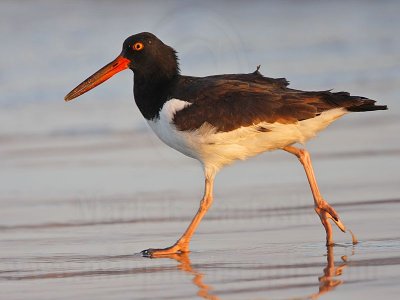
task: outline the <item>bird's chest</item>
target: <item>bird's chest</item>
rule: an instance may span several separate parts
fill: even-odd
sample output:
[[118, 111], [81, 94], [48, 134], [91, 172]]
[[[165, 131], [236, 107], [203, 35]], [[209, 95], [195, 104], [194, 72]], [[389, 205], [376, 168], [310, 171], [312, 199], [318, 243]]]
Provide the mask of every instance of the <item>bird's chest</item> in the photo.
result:
[[164, 143], [178, 151], [192, 158], [199, 159], [199, 156], [195, 148], [196, 148], [191, 138], [190, 133], [179, 131], [173, 123], [173, 119], [176, 112], [187, 107], [191, 103], [177, 99], [171, 99], [165, 102], [160, 112], [158, 117], [147, 121], [151, 128], [155, 133]]

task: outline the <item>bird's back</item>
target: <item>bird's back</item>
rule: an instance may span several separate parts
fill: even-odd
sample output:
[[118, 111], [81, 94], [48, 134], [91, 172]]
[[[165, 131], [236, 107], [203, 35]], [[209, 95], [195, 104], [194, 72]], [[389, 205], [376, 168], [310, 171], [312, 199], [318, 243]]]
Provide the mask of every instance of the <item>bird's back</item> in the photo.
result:
[[242, 127], [254, 125], [262, 122], [287, 124], [309, 119], [319, 116], [323, 112], [338, 108], [342, 108], [347, 111], [366, 111], [387, 109], [386, 105], [375, 105], [375, 101], [364, 97], [352, 96], [346, 92], [316, 91], [304, 91], [288, 88], [289, 82], [283, 78], [269, 78], [262, 75], [257, 71], [247, 74], [236, 74], [218, 75], [203, 77], [195, 77], [181, 76], [171, 96], [173, 98], [180, 99], [190, 103], [185, 109], [176, 112], [174, 122], [178, 129], [184, 131], [197, 129], [206, 122], [221, 132], [227, 132]]

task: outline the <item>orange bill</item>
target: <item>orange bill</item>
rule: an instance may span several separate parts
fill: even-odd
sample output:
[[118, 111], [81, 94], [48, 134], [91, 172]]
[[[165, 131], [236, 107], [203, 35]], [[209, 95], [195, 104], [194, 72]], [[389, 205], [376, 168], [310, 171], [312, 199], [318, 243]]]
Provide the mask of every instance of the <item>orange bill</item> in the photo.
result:
[[118, 56], [115, 60], [108, 64], [92, 75], [80, 84], [64, 97], [65, 101], [69, 101], [83, 94], [97, 86], [107, 80], [114, 75], [119, 72], [128, 68], [130, 60], [122, 56]]

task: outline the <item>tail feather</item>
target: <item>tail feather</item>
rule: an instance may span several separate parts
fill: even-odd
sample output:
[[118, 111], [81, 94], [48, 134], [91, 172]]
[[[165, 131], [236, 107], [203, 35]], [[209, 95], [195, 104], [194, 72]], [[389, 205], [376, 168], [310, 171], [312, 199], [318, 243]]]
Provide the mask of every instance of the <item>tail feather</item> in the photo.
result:
[[346, 108], [348, 111], [353, 112], [376, 111], [374, 110], [386, 110], [388, 109], [387, 105], [376, 105], [376, 101], [374, 100], [369, 99], [365, 97], [357, 96], [350, 96], [350, 94], [346, 92], [339, 92], [331, 94], [334, 96], [334, 101], [339, 105]]
[[347, 108], [348, 111], [355, 112], [375, 111], [376, 110], [386, 110], [388, 109], [387, 105], [375, 105], [376, 101], [365, 98], [364, 97], [361, 101], [363, 102], [359, 105], [355, 105]]

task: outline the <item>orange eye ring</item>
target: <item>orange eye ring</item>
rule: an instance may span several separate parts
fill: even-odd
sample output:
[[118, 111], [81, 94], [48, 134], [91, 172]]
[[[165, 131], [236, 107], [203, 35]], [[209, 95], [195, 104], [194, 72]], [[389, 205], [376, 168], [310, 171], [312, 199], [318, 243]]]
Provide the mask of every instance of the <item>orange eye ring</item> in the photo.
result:
[[141, 51], [144, 47], [144, 44], [141, 42], [137, 42], [132, 46], [133, 50], [137, 51]]

